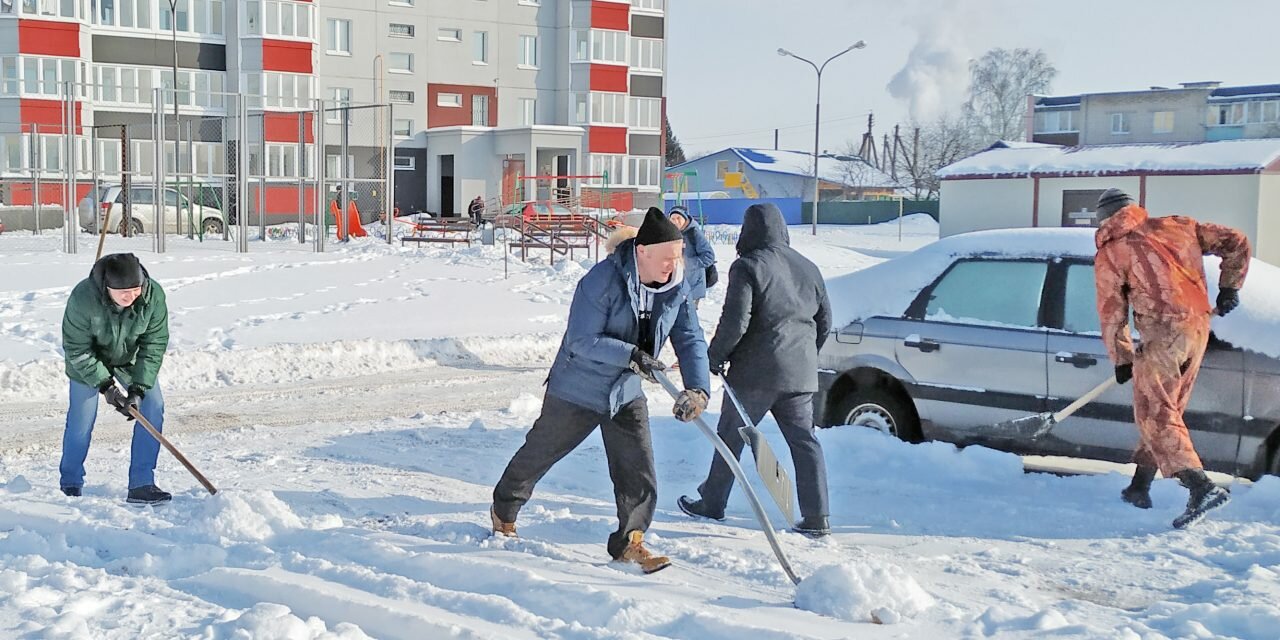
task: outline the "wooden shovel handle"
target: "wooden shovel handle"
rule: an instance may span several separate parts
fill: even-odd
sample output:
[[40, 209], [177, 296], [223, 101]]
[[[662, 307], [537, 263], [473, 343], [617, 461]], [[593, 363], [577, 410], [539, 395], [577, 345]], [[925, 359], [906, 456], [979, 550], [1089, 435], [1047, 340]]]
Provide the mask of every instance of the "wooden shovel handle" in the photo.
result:
[[132, 416], [196, 478], [210, 494], [216, 494], [217, 490], [211, 482], [201, 473], [192, 464], [184, 455], [153, 426], [148, 421], [135, 407], [130, 406], [129, 411]]
[[1053, 414], [1053, 422], [1057, 423], [1062, 421], [1074, 414], [1074, 413], [1100, 396], [1116, 384], [1116, 380], [1114, 376], [1109, 376], [1108, 378], [1084, 395], [1057, 413]]

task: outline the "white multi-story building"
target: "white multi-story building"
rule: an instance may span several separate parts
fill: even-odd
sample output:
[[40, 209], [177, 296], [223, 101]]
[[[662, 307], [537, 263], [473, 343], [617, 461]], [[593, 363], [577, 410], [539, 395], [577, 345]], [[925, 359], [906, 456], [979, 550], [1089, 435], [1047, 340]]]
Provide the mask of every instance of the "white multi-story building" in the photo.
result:
[[[0, 0], [0, 174], [28, 166], [34, 156], [51, 172], [59, 166], [56, 136], [31, 136], [31, 125], [54, 132], [62, 125], [62, 81], [87, 84], [76, 107], [76, 127], [129, 124], [140, 132], [150, 127], [154, 87], [173, 87], [176, 27], [177, 90], [183, 120], [225, 114], [226, 102], [210, 97], [219, 91], [255, 97], [250, 106], [280, 113], [263, 120], [264, 148], [253, 151], [251, 174], [288, 176], [305, 171], [310, 122], [297, 115], [313, 97], [355, 105], [391, 102], [394, 113], [390, 126], [395, 140], [395, 205], [402, 210], [458, 214], [474, 196], [534, 199], [540, 195], [528, 176], [608, 176], [575, 181], [582, 186], [606, 187], [619, 209], [656, 200], [662, 183], [665, 0], [247, 0], [175, 0], [173, 12], [169, 0]], [[149, 154], [118, 148], [124, 143], [112, 136], [98, 140], [99, 167], [107, 176], [124, 162], [146, 173]], [[199, 133], [191, 173], [220, 173], [226, 154], [200, 152]], [[325, 134], [325, 165], [339, 164], [333, 136]], [[14, 205], [32, 196], [11, 188], [8, 197]], [[49, 149], [32, 155], [32, 143]]]

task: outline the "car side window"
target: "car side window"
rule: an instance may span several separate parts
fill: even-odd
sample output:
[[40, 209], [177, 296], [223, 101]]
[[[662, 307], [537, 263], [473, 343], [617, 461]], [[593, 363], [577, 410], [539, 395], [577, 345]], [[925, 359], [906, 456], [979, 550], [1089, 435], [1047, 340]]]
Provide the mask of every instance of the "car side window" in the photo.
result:
[[142, 188], [134, 188], [130, 190], [130, 198], [133, 204], [154, 204], [154, 192], [152, 189]]
[[170, 190], [166, 190], [165, 195], [165, 202], [166, 206], [175, 207], [178, 203], [178, 194], [174, 191]]
[[1031, 262], [984, 260], [957, 262], [933, 289], [925, 311], [925, 320], [1033, 328], [1038, 326], [1040, 304], [1048, 266], [1046, 262]]
[[1075, 333], [1101, 333], [1100, 322], [1097, 310], [1094, 268], [1092, 264], [1072, 264], [1067, 267], [1064, 305], [1063, 330]]

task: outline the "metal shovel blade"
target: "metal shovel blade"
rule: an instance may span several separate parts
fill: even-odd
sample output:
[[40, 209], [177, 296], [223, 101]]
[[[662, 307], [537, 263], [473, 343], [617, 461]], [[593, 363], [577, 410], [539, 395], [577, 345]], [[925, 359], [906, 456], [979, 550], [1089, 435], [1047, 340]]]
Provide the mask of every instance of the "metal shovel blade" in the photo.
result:
[[792, 483], [785, 469], [780, 463], [766, 440], [758, 429], [752, 426], [739, 427], [740, 434], [752, 450], [758, 474], [771, 497], [789, 522], [794, 522], [793, 506]]
[[981, 430], [997, 437], [1012, 437], [1022, 439], [1036, 439], [1048, 433], [1057, 423], [1054, 414], [1049, 412], [1044, 412], [1006, 421], [987, 427], [982, 427]]

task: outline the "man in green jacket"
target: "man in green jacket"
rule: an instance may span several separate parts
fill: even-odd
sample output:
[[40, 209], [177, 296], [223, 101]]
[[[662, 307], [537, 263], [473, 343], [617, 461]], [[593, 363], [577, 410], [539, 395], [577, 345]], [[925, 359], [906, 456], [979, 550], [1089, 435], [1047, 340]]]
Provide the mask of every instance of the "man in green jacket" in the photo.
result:
[[[96, 262], [89, 276], [73, 289], [64, 314], [63, 338], [66, 372], [70, 380], [70, 400], [60, 466], [60, 486], [66, 496], [80, 496], [84, 480], [84, 465], [98, 408], [97, 394], [101, 394], [113, 408], [131, 420], [131, 410], [138, 410], [157, 430], [163, 430], [164, 404], [157, 378], [169, 340], [166, 296], [133, 254], [111, 254]], [[127, 502], [152, 505], [170, 500], [172, 495], [154, 485], [154, 474], [160, 443], [136, 422], [132, 439]], [[125, 391], [115, 384], [118, 378]]]

